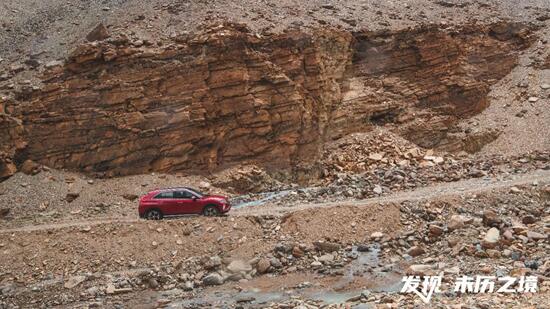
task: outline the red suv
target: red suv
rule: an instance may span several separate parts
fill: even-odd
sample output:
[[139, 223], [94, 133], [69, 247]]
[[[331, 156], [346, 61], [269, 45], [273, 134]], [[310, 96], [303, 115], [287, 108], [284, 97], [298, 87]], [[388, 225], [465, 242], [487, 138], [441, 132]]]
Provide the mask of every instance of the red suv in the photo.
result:
[[148, 193], [140, 198], [138, 211], [140, 217], [152, 220], [159, 220], [166, 216], [190, 214], [202, 214], [206, 216], [215, 216], [229, 211], [231, 207], [226, 197], [213, 195], [205, 195], [196, 190], [186, 187], [159, 189]]

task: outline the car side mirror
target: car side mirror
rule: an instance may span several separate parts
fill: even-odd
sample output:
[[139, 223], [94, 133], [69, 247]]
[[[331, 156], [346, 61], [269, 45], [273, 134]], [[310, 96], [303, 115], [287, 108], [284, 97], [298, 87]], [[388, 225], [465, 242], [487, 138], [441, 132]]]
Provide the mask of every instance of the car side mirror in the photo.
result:
[[195, 196], [191, 199], [193, 199], [193, 201], [199, 200], [197, 199], [199, 198]]

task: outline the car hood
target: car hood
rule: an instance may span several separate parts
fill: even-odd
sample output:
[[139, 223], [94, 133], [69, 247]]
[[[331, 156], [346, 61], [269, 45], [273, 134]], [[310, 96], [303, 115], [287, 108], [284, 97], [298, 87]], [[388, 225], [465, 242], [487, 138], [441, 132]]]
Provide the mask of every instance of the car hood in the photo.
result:
[[225, 196], [217, 195], [208, 195], [203, 197], [203, 199], [207, 200], [216, 201], [223, 202], [221, 201], [226, 201], [228, 200]]

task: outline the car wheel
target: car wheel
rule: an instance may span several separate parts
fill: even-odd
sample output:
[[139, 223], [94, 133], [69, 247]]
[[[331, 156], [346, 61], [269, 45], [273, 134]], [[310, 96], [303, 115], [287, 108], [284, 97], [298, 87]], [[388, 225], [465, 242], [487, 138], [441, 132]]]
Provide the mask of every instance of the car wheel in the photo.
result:
[[212, 205], [208, 205], [210, 206], [206, 206], [203, 211], [203, 215], [208, 216], [216, 216], [220, 213], [217, 207]]
[[145, 216], [147, 220], [161, 220], [163, 217], [162, 213], [158, 210], [156, 209], [152, 209], [148, 211]]

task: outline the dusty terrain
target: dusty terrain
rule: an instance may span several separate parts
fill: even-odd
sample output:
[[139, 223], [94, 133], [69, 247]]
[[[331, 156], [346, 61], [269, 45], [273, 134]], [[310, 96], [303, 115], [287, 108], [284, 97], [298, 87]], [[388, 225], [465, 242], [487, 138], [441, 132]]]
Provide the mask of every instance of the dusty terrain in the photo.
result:
[[[58, 1], [8, 0], [0, 3], [0, 308], [549, 308], [550, 292], [550, 2], [542, 0], [518, 1], [173, 1]], [[137, 198], [152, 189], [183, 185], [230, 197], [234, 209], [226, 216], [209, 218], [195, 216], [148, 222], [137, 217]], [[456, 293], [451, 282], [462, 276], [537, 276], [537, 293], [484, 294]], [[433, 275], [444, 274], [442, 293], [435, 294], [428, 306], [417, 295], [400, 293], [403, 275]]]

